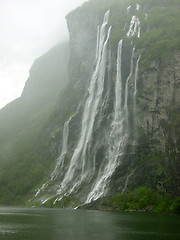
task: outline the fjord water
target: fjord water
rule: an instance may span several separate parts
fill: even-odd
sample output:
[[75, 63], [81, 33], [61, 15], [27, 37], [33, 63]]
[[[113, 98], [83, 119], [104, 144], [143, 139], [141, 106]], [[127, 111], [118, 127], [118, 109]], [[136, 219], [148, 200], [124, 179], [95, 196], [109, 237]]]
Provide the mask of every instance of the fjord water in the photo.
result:
[[75, 240], [149, 240], [175, 240], [180, 239], [180, 230], [179, 226], [180, 220], [180, 216], [176, 215], [164, 214], [140, 213], [127, 213], [125, 212], [121, 213], [97, 211], [62, 209], [51, 209], [19, 208], [0, 208], [0, 239], [3, 240]]

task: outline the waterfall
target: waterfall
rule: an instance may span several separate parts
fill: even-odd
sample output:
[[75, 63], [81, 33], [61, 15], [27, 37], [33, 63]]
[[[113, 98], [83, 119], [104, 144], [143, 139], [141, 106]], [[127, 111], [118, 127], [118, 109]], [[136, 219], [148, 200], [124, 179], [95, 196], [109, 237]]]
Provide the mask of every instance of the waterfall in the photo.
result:
[[119, 44], [118, 45], [117, 62], [117, 70], [116, 77], [115, 94], [115, 101], [114, 112], [115, 112], [114, 116], [114, 120], [115, 126], [117, 122], [118, 123], [121, 118], [122, 104], [122, 98], [121, 100], [122, 94], [122, 79], [121, 70], [122, 66], [121, 62], [122, 58], [122, 46], [123, 40], [120, 40]]
[[[139, 55], [135, 65], [135, 71], [134, 69], [135, 47], [132, 50], [130, 65], [130, 72], [126, 80], [125, 86], [123, 89], [122, 78], [122, 48], [123, 40], [119, 41], [117, 54], [116, 73], [115, 94], [114, 109], [114, 113], [110, 131], [109, 136], [109, 146], [106, 158], [103, 164], [99, 170], [97, 178], [90, 193], [87, 195], [86, 204], [101, 197], [106, 194], [108, 189], [107, 186], [109, 182], [110, 178], [120, 163], [124, 152], [124, 148], [127, 142], [129, 135], [130, 128], [129, 123], [128, 125], [129, 119], [129, 103], [128, 101], [130, 97], [133, 102], [133, 106], [132, 111], [134, 124], [135, 122], [137, 89], [138, 67], [139, 61], [141, 56]], [[125, 184], [124, 191], [127, 187], [128, 181], [132, 174], [130, 174]], [[130, 127], [135, 131], [135, 127], [134, 125]], [[122, 92], [125, 91], [124, 100]], [[133, 84], [133, 91], [132, 93], [131, 88]]]
[[120, 40], [119, 45], [118, 43], [117, 62], [117, 72], [116, 77], [115, 92], [114, 113], [110, 134], [110, 149], [109, 149], [107, 157], [106, 162], [103, 162], [104, 166], [100, 168], [97, 179], [96, 180], [92, 190], [91, 191], [88, 195], [86, 201], [87, 203], [97, 199], [106, 193], [106, 189], [105, 189], [108, 183], [108, 181], [111, 175], [112, 175], [118, 164], [118, 158], [122, 153], [122, 146], [124, 142], [123, 129], [123, 119], [124, 121], [122, 114], [122, 85], [121, 66], [122, 50], [122, 46], [123, 40]]
[[134, 135], [134, 141], [138, 140], [137, 139], [137, 133], [136, 124], [137, 126], [136, 122], [137, 108], [137, 85], [138, 75], [139, 67], [140, 55], [139, 55], [137, 60], [136, 63], [135, 69], [134, 84], [134, 89], [133, 104], [133, 119]]
[[132, 18], [130, 24], [129, 31], [128, 29], [127, 35], [128, 37], [133, 36], [136, 34], [139, 39], [140, 37], [140, 32], [141, 30], [139, 18], [136, 16], [132, 16]]
[[[86, 204], [101, 197], [107, 193], [108, 188], [108, 184], [112, 175], [121, 162], [122, 157], [124, 153], [124, 148], [128, 140], [130, 129], [129, 123], [129, 99], [132, 99], [133, 103], [133, 107], [131, 111], [133, 114], [133, 120], [135, 123], [136, 115], [135, 117], [136, 109], [137, 85], [138, 71], [138, 67], [140, 55], [136, 61], [135, 68], [134, 70], [135, 46], [132, 50], [131, 58], [130, 63], [130, 72], [126, 80], [125, 86], [123, 88], [122, 79], [122, 50], [123, 40], [120, 40], [118, 46], [116, 68], [115, 97], [114, 106], [114, 113], [109, 134], [109, 146], [106, 158], [103, 163], [103, 164], [99, 170], [98, 175], [92, 188], [86, 199]], [[133, 92], [130, 90], [133, 84]], [[128, 179], [125, 185], [125, 189], [128, 183]], [[131, 128], [135, 129], [134, 124]], [[124, 97], [122, 96], [124, 91]]]
[[[65, 196], [78, 191], [83, 184], [87, 184], [87, 188], [83, 191], [87, 193], [86, 204], [107, 194], [108, 189], [112, 175], [121, 164], [128, 141], [132, 135], [134, 142], [137, 138], [136, 133], [137, 84], [140, 55], [135, 54], [135, 47], [131, 48], [131, 54], [129, 62], [129, 72], [126, 78], [122, 79], [122, 66], [122, 60], [123, 42], [121, 39], [118, 44], [116, 64], [116, 78], [114, 83], [109, 76], [111, 73], [110, 62], [111, 64], [111, 53], [108, 45], [111, 32], [111, 26], [107, 28], [110, 13], [110, 9], [105, 13], [102, 25], [97, 27], [97, 37], [94, 70], [90, 79], [88, 90], [85, 96], [84, 105], [82, 112], [81, 124], [77, 143], [72, 151], [68, 155], [72, 155], [65, 164], [65, 158], [68, 152], [69, 129], [69, 125], [74, 115], [65, 122], [63, 128], [62, 145], [61, 154], [57, 160], [56, 165], [48, 181], [37, 191], [36, 196], [47, 187], [51, 188], [43, 203], [50, 199], [49, 195], [57, 196], [54, 203], [58, 202]], [[127, 35], [127, 37], [136, 35], [140, 38], [140, 23], [137, 17], [133, 15]], [[114, 108], [109, 110], [112, 95], [114, 99]], [[99, 148], [103, 147], [103, 154], [102, 158], [97, 157], [99, 153]], [[95, 134], [98, 129], [103, 130], [103, 134], [100, 133], [96, 140]], [[108, 112], [109, 117], [102, 128], [104, 118]], [[126, 179], [123, 191], [127, 188], [128, 182], [130, 175]], [[56, 178], [61, 182], [57, 184]], [[51, 186], [53, 181], [56, 185]], [[127, 12], [131, 7], [129, 5]], [[100, 139], [102, 135], [104, 139]]]
[[125, 100], [124, 107], [125, 117], [126, 129], [127, 129], [126, 133], [128, 136], [129, 132], [129, 111], [128, 107], [129, 93], [129, 86], [131, 81], [132, 83], [133, 73], [134, 65], [133, 60], [134, 58], [135, 46], [132, 50], [132, 52], [130, 64], [130, 72], [128, 77], [126, 81], [125, 90]]
[[145, 14], [145, 19], [147, 26], [147, 33], [149, 31], [149, 27], [148, 18], [148, 14]]
[[135, 72], [134, 88], [134, 99], [133, 103], [134, 101], [134, 107], [136, 113], [137, 98], [137, 85], [138, 73], [139, 67], [140, 55], [139, 55], [136, 63]]
[[128, 15], [131, 7], [131, 5], [127, 7], [127, 13]]
[[148, 14], [145, 14], [145, 20], [147, 23]]
[[125, 193], [126, 192], [129, 181], [130, 178], [133, 174], [134, 176], [134, 171], [132, 171], [127, 177], [125, 181], [124, 187], [122, 191], [122, 193]]
[[69, 124], [72, 119], [76, 114], [76, 113], [68, 119], [64, 124], [63, 128], [62, 141], [62, 147], [60, 156], [58, 158], [54, 169], [49, 180], [42, 185], [37, 191], [35, 195], [35, 197], [39, 195], [41, 191], [48, 187], [49, 183], [57, 178], [57, 177], [59, 173], [60, 167], [62, 170], [64, 163], [64, 159], [67, 152], [68, 139], [69, 133]]
[[[94, 73], [93, 73], [88, 90], [88, 95], [87, 99], [85, 103], [82, 119], [81, 130], [78, 142], [71, 159], [69, 167], [60, 186], [59, 185], [58, 193], [66, 192], [69, 186], [70, 188], [69, 193], [73, 191], [75, 187], [80, 185], [82, 181], [86, 178], [87, 174], [88, 169], [86, 169], [86, 160], [87, 162], [86, 156], [88, 148], [90, 144], [95, 120], [99, 108], [100, 102], [104, 88], [104, 81], [106, 68], [107, 58], [107, 46], [111, 30], [110, 26], [107, 33], [106, 26], [108, 22], [110, 12], [109, 10], [105, 13], [103, 23], [101, 27], [99, 32], [99, 36], [97, 42], [98, 44], [96, 56], [97, 56], [96, 61]], [[79, 173], [75, 178], [75, 172]]]
[[[134, 61], [135, 55], [135, 46], [132, 50], [131, 60], [130, 65], [130, 72], [128, 77], [126, 81], [125, 90], [125, 98], [124, 109], [125, 117], [126, 133], [127, 137], [130, 137], [130, 132], [130, 131], [134, 132], [133, 136], [132, 136], [134, 141], [134, 144], [137, 139], [136, 123], [137, 105], [137, 86], [138, 74], [139, 66], [140, 56], [139, 54], [135, 62], [135, 59]], [[133, 126], [130, 126], [130, 114], [132, 119], [131, 122]]]
[[139, 11], [140, 10], [140, 6], [137, 2], [136, 4], [136, 10]]
[[98, 57], [99, 47], [99, 41], [100, 29], [98, 24], [97, 31], [97, 37], [96, 50], [96, 61]]
[[57, 178], [58, 174], [59, 174], [59, 170], [60, 168], [62, 169], [64, 165], [64, 162], [65, 156], [67, 152], [68, 139], [69, 133], [69, 124], [72, 119], [75, 115], [75, 114], [69, 118], [64, 124], [63, 130], [62, 143], [62, 148], [61, 153], [58, 159], [57, 158], [57, 162], [55, 168], [51, 174], [51, 179], [50, 179], [51, 181]]

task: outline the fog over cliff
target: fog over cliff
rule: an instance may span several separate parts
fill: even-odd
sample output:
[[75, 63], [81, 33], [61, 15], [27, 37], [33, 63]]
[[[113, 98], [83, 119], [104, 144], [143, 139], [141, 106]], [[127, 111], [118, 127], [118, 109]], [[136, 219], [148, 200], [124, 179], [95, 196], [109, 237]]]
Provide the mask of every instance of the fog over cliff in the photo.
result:
[[35, 59], [47, 51], [56, 44], [61, 41], [68, 39], [68, 33], [65, 19], [65, 15], [70, 11], [83, 3], [85, 0], [32, 0], [2, 0], [0, 3], [0, 33], [1, 31], [0, 48], [1, 57], [0, 64], [0, 109], [9, 102], [21, 95], [25, 82], [28, 77], [30, 67]]

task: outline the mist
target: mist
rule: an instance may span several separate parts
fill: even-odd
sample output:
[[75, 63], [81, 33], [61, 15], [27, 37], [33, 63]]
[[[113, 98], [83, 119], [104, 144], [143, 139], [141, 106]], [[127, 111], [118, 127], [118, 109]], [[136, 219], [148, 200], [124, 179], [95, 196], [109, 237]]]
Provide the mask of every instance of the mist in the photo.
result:
[[0, 32], [1, 30], [0, 49], [1, 56], [0, 65], [0, 108], [4, 107], [8, 103], [21, 95], [25, 82], [27, 79], [29, 74], [29, 70], [34, 60], [50, 49], [59, 42], [68, 40], [68, 34], [65, 17], [67, 13], [74, 9], [86, 1], [84, 0], [8, 0], [0, 0]]

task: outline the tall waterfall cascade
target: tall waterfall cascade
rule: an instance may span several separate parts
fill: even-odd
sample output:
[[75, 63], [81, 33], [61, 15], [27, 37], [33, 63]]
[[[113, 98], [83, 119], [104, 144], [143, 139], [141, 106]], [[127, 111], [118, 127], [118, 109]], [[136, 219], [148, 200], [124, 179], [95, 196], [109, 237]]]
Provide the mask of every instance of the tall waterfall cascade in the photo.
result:
[[[64, 191], [69, 183], [73, 180], [73, 186], [70, 190], [70, 194], [74, 189], [74, 188], [80, 185], [83, 180], [87, 177], [89, 169], [86, 168], [86, 156], [87, 152], [91, 139], [94, 123], [99, 107], [100, 100], [102, 96], [104, 85], [104, 81], [107, 59], [107, 46], [111, 30], [110, 26], [106, 34], [106, 24], [107, 26], [110, 11], [107, 11], [105, 14], [103, 23], [101, 27], [100, 32], [99, 41], [97, 41], [98, 46], [97, 48], [98, 52], [97, 57], [95, 70], [92, 76], [89, 87], [88, 91], [89, 95], [86, 101], [82, 118], [82, 123], [80, 135], [79, 140], [77, 146], [74, 151], [70, 164], [69, 168], [60, 186], [58, 191], [60, 192]], [[74, 175], [77, 168], [81, 169], [79, 175], [75, 182]]]
[[[122, 73], [123, 64], [122, 62], [124, 38], [120, 40], [117, 47], [116, 74], [114, 83], [110, 85], [111, 91], [113, 94], [113, 107], [110, 120], [106, 129], [104, 143], [100, 140], [94, 147], [92, 142], [95, 137], [94, 129], [101, 125], [103, 117], [102, 114], [102, 109], [106, 107], [108, 100], [110, 91], [106, 85], [110, 62], [110, 41], [112, 28], [109, 24], [110, 9], [105, 13], [102, 25], [97, 27], [97, 38], [94, 70], [90, 79], [83, 110], [81, 118], [81, 122], [78, 141], [75, 146], [70, 159], [66, 163], [66, 156], [68, 152], [68, 142], [70, 138], [70, 130], [69, 126], [73, 120], [76, 114], [70, 117], [64, 124], [62, 135], [62, 144], [61, 153], [57, 160], [54, 168], [48, 181], [41, 186], [37, 191], [35, 197], [37, 197], [47, 189], [54, 184], [51, 196], [44, 199], [40, 202], [45, 202], [51, 198], [56, 197], [54, 203], [61, 200], [65, 196], [78, 192], [82, 184], [88, 184], [86, 195], [84, 198], [84, 202], [88, 203], [97, 199], [107, 194], [109, 185], [113, 174], [119, 166], [125, 153], [125, 149], [128, 139], [132, 137], [131, 131], [133, 134], [134, 142], [137, 138], [136, 129], [137, 93], [138, 77], [138, 71], [140, 56], [136, 51], [135, 46], [130, 45], [131, 53], [129, 64], [129, 72], [125, 79]], [[140, 22], [137, 16], [132, 16], [126, 39], [135, 35], [140, 36]], [[96, 158], [97, 148], [105, 143], [105, 153], [101, 162]], [[127, 189], [128, 181], [132, 174], [131, 173], [125, 183], [125, 187], [123, 188], [123, 192]], [[128, 14], [131, 6], [126, 9]], [[139, 10], [139, 5], [136, 5], [136, 10]]]
[[108, 150], [107, 156], [107, 160], [106, 164], [103, 169], [100, 169], [99, 173], [92, 190], [88, 195], [86, 202], [90, 202], [97, 199], [102, 196], [106, 193], [106, 186], [110, 177], [116, 168], [118, 164], [118, 156], [121, 154], [124, 142], [123, 126], [124, 122], [122, 110], [122, 85], [121, 66], [122, 46], [123, 40], [120, 40], [119, 45], [118, 43], [117, 62], [117, 73], [115, 87], [115, 95], [114, 110], [114, 114], [109, 135], [110, 143], [109, 141], [110, 146]]

